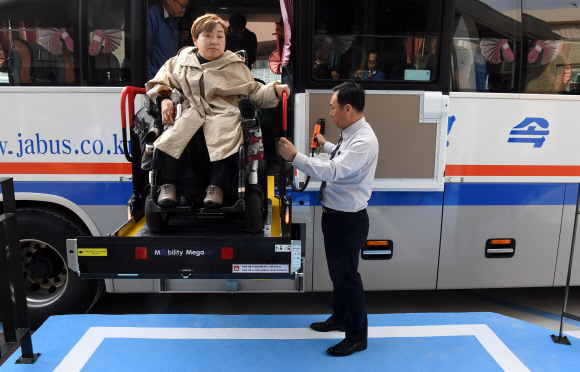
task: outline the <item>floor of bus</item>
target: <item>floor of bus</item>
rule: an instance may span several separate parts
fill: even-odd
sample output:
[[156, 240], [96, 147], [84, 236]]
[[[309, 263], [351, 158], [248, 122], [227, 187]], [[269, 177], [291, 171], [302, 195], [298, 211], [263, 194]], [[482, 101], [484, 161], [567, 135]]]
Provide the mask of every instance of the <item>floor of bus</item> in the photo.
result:
[[[281, 294], [106, 294], [88, 315], [51, 316], [33, 335], [34, 351], [42, 354], [34, 365], [13, 364], [19, 355], [18, 350], [0, 367], [0, 371], [190, 371], [194, 370], [215, 371], [280, 371], [293, 370], [316, 371], [351, 371], [358, 368], [367, 371], [460, 371], [573, 371], [580, 365], [580, 322], [568, 319], [563, 332], [569, 336], [572, 346], [555, 344], [550, 337], [558, 328], [564, 288], [534, 288], [526, 289], [465, 290], [455, 291], [395, 291], [366, 293], [369, 316], [369, 341], [367, 350], [345, 358], [331, 358], [324, 351], [344, 337], [340, 332], [318, 333], [308, 329], [309, 323], [326, 319], [331, 293]], [[568, 312], [580, 315], [579, 287], [571, 289]], [[110, 315], [94, 314], [99, 312], [112, 314], [121, 310], [135, 315]], [[222, 314], [213, 313], [219, 304]], [[292, 315], [253, 315], [267, 313]], [[147, 311], [158, 314], [134, 314]], [[390, 314], [375, 313], [379, 309]]]

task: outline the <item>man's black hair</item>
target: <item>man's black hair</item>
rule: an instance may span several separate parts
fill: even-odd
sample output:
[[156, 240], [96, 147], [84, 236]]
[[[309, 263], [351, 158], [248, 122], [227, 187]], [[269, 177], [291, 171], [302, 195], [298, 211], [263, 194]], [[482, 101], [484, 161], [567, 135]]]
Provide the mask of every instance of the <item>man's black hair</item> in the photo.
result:
[[351, 105], [355, 111], [362, 113], [364, 109], [365, 103], [365, 91], [360, 84], [357, 83], [352, 80], [348, 80], [334, 88], [334, 92], [336, 92], [337, 102], [342, 108], [347, 104]]
[[237, 14], [230, 17], [229, 22], [230, 26], [237, 27], [245, 27], [247, 23], [247, 20], [245, 16], [238, 14]]

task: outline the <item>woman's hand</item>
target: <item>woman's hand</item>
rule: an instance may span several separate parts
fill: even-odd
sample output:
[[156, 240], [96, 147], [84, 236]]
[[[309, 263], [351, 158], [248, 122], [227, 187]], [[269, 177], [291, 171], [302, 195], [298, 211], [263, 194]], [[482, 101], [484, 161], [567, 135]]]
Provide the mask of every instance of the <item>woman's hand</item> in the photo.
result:
[[171, 99], [164, 99], [161, 104], [161, 108], [162, 118], [163, 122], [167, 125], [173, 125], [174, 123], [174, 105]]
[[286, 92], [289, 97], [290, 93], [290, 88], [285, 84], [277, 84], [273, 86], [277, 97], [280, 99], [282, 99], [282, 92], [286, 91]]

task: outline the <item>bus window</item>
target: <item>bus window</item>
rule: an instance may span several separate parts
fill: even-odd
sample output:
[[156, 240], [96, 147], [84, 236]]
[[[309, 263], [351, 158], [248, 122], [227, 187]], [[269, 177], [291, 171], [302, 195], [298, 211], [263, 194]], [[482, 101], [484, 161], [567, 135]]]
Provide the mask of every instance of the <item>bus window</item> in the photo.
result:
[[85, 47], [88, 48], [87, 66], [88, 74], [88, 86], [121, 86], [130, 85], [131, 79], [130, 72], [131, 62], [128, 55], [129, 48], [129, 15], [126, 11], [129, 0], [88, 0], [88, 29], [89, 33], [86, 37]]
[[517, 21], [520, 10], [520, 0], [507, 0], [498, 2], [493, 0], [457, 0], [456, 5], [456, 12], [454, 30], [452, 64], [452, 90], [468, 92], [517, 92], [519, 84], [516, 40], [520, 39], [521, 23]]
[[526, 26], [527, 32], [525, 39], [527, 43], [524, 56], [526, 69], [524, 88], [524, 93], [571, 94], [580, 94], [580, 9], [575, 2], [547, 2], [529, 1], [524, 3], [522, 19]]
[[40, 2], [31, 0], [22, 0], [17, 2], [9, 1], [0, 1], [0, 85], [30, 86], [47, 85], [57, 85], [70, 86], [79, 85], [78, 35], [78, 22], [79, 6], [77, 0], [45, 0]]
[[411, 2], [396, 0], [370, 0], [366, 1], [354, 0], [316, 0], [314, 4], [314, 49], [312, 53], [312, 75], [314, 79], [347, 79], [401, 81], [435, 81], [437, 71], [437, 54], [441, 19], [441, 5], [439, 1], [418, 0]]

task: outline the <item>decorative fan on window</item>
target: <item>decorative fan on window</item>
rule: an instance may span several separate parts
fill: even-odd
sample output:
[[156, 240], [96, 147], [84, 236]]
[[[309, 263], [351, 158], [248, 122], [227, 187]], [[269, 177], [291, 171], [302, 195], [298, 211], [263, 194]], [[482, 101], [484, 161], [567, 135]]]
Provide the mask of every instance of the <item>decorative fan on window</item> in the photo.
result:
[[102, 48], [103, 54], [111, 53], [119, 48], [122, 38], [122, 30], [118, 29], [95, 29], [93, 38], [89, 46], [89, 55], [95, 56], [99, 54]]
[[269, 57], [268, 62], [269, 67], [272, 72], [279, 75], [281, 74], [281, 61], [280, 54], [278, 49], [277, 49], [273, 51]]
[[559, 53], [560, 43], [556, 41], [550, 40], [537, 40], [534, 48], [528, 55], [528, 62], [532, 63], [536, 62], [541, 52], [543, 52], [542, 55], [541, 65], [547, 64], [551, 62], [556, 58]]
[[39, 43], [47, 50], [51, 53], [57, 55], [62, 55], [62, 44], [61, 39], [64, 41], [65, 45], [70, 52], [74, 51], [74, 44], [72, 39], [66, 31], [66, 28], [40, 28], [38, 32], [39, 38]]
[[480, 45], [482, 53], [485, 57], [486, 60], [493, 64], [497, 64], [501, 63], [501, 55], [504, 59], [509, 62], [514, 62], [514, 55], [508, 44], [507, 39], [491, 38], [482, 38]]

